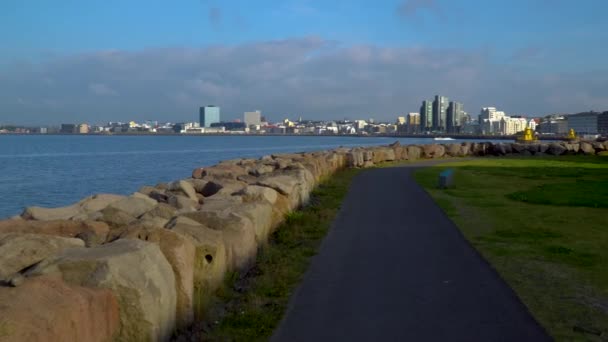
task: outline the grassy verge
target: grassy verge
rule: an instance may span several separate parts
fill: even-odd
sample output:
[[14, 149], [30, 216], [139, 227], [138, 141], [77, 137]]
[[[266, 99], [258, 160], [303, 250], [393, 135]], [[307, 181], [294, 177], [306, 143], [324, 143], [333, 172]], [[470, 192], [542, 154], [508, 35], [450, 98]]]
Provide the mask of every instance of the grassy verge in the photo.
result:
[[268, 340], [282, 318], [292, 293], [300, 282], [309, 264], [311, 257], [315, 255], [322, 239], [328, 231], [338, 211], [353, 178], [360, 170], [348, 169], [342, 171], [320, 184], [312, 194], [310, 204], [301, 210], [290, 213], [284, 224], [273, 233], [268, 245], [260, 250], [255, 267], [245, 275], [233, 274], [228, 276], [224, 287], [219, 290], [215, 302], [214, 308], [209, 316], [210, 325], [195, 327], [186, 340], [237, 341], [257, 341]]
[[[608, 156], [573, 156], [554, 158], [507, 158], [470, 160], [422, 169], [416, 175], [416, 179], [431, 195], [457, 225], [466, 237], [495, 268], [516, 292], [537, 319], [556, 340], [608, 341], [608, 209]], [[449, 167], [455, 170], [454, 187], [440, 191], [437, 187], [438, 173]]]

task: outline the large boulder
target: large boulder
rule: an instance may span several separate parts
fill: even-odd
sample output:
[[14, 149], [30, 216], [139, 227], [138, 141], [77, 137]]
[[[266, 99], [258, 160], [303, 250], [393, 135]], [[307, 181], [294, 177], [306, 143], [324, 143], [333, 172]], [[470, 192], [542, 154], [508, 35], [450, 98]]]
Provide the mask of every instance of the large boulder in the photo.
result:
[[59, 279], [44, 276], [31, 278], [18, 287], [0, 287], [0, 341], [26, 341], [30, 342], [57, 341], [79, 341], [104, 342], [113, 340], [118, 334], [120, 327], [118, 302], [110, 289], [94, 289], [77, 286], [69, 285]]
[[52, 208], [46, 208], [34, 206], [26, 208], [21, 215], [24, 219], [31, 220], [39, 220], [43, 221], [54, 220], [67, 220], [71, 218], [80, 214], [80, 207], [76, 204], [64, 207]]
[[224, 210], [211, 210], [203, 208], [201, 211], [191, 213], [183, 214], [183, 216], [199, 223], [211, 229], [216, 230], [221, 232], [221, 237], [226, 250], [226, 263], [229, 270], [238, 270], [247, 269], [256, 258], [258, 245], [256, 241], [255, 229], [251, 220], [228, 209]]
[[221, 231], [211, 229], [203, 225], [198, 222], [185, 217], [179, 216], [170, 222], [167, 227], [172, 231], [185, 237], [192, 242], [195, 248], [195, 253], [193, 271], [193, 300], [194, 312], [197, 319], [201, 318], [205, 311], [207, 301], [213, 293], [222, 283], [227, 270], [226, 251]]
[[473, 143], [471, 147], [471, 154], [475, 155], [476, 156], [484, 156], [487, 154], [487, 150], [489, 145], [490, 144], [482, 142], [480, 143]]
[[274, 189], [266, 187], [254, 185], [250, 185], [238, 193], [244, 203], [257, 202], [265, 202], [269, 203], [272, 209], [272, 215], [271, 232], [281, 223], [284, 221], [285, 215], [289, 212], [290, 208], [289, 199], [285, 196], [280, 194]]
[[189, 183], [183, 180], [178, 180], [180, 181], [175, 181], [168, 184], [168, 190], [176, 193], [181, 194], [193, 200], [198, 202], [198, 199], [196, 195], [196, 191], [192, 184]]
[[67, 220], [69, 219], [84, 220], [88, 219], [90, 214], [101, 210], [109, 205], [126, 198], [123, 196], [108, 194], [98, 194], [96, 195], [90, 196], [72, 205], [64, 207], [54, 208], [30, 207], [26, 208], [22, 215], [24, 219], [45, 221], [52, 220]]
[[558, 143], [551, 143], [548, 148], [547, 151], [548, 154], [558, 156], [566, 153], [567, 151], [566, 147]]
[[139, 240], [121, 239], [115, 242], [92, 248], [75, 248], [67, 249], [57, 256], [46, 260], [27, 272], [28, 277], [49, 274], [60, 277], [69, 284], [96, 288], [110, 288], [117, 297], [120, 305], [120, 332], [116, 339], [125, 340], [163, 341], [169, 339], [175, 327], [176, 299], [175, 278], [172, 268], [157, 245]]
[[255, 233], [256, 242], [260, 245], [265, 245], [271, 232], [272, 232], [275, 224], [274, 220], [273, 207], [271, 204], [265, 201], [256, 201], [252, 202], [244, 203], [243, 204], [235, 208], [233, 212], [248, 218], [252, 222]]
[[[104, 209], [100, 212], [101, 216], [97, 219], [108, 224], [113, 227], [117, 227], [129, 225], [137, 220], [137, 218], [121, 210], [110, 206]], [[108, 234], [108, 239], [111, 240], [110, 236]]]
[[357, 149], [352, 149], [351, 151], [346, 154], [347, 163], [348, 167], [360, 167], [362, 166], [364, 162], [364, 158], [363, 153], [361, 150]]
[[592, 144], [588, 142], [584, 142], [584, 141], [580, 143], [580, 151], [585, 154], [588, 155], [594, 155], [596, 152]]
[[596, 152], [597, 153], [604, 152], [602, 151], [606, 150], [606, 149], [603, 143], [599, 142], [592, 142], [592, 145], [594, 149]]
[[217, 178], [226, 178], [235, 179], [239, 176], [248, 174], [248, 170], [245, 168], [236, 164], [224, 162], [217, 165], [209, 167], [199, 168], [195, 169], [192, 174], [192, 178], [197, 179], [201, 179], [210, 177]]
[[265, 201], [269, 203], [274, 205], [277, 200], [279, 193], [275, 190], [271, 188], [262, 186], [254, 185], [249, 185], [237, 193], [239, 195], [242, 197], [243, 201], [251, 202], [258, 201]]
[[286, 170], [273, 173], [269, 175], [265, 175], [259, 178], [256, 184], [274, 189], [281, 194], [289, 198], [290, 202], [290, 209], [294, 209], [307, 202], [314, 183], [314, 179], [310, 171], [299, 169], [297, 170]]
[[87, 247], [90, 244], [100, 244], [105, 242], [107, 238], [110, 229], [107, 224], [103, 222], [85, 221], [58, 220], [46, 221], [36, 221], [17, 219], [0, 221], [0, 233], [28, 233], [35, 234], [52, 235], [71, 238], [74, 237], [82, 238], [83, 236], [87, 236]]
[[140, 219], [149, 220], [159, 218], [169, 220], [174, 217], [177, 213], [177, 209], [169, 204], [163, 203], [159, 203], [156, 207], [142, 215]]
[[163, 254], [172, 267], [175, 277], [175, 285], [177, 297], [177, 305], [176, 316], [178, 329], [187, 327], [193, 321], [193, 276], [195, 252], [195, 247], [189, 239], [173, 231], [162, 228], [138, 226], [131, 227], [122, 234], [121, 238], [133, 239], [137, 239], [150, 242], [159, 246]]
[[23, 270], [45, 259], [58, 253], [67, 248], [76, 247], [84, 247], [84, 242], [79, 239], [35, 234], [13, 233], [0, 234], [0, 281], [8, 281], [10, 277]]
[[453, 157], [457, 157], [461, 156], [461, 145], [459, 144], [446, 144], [445, 148], [446, 152], [447, 155]]
[[157, 201], [148, 197], [131, 196], [122, 199], [109, 205], [104, 209], [115, 209], [136, 218], [140, 216], [153, 209], [158, 203]]
[[501, 143], [497, 143], [495, 144], [490, 144], [489, 148], [489, 152], [494, 155], [497, 156], [503, 156], [507, 154], [506, 148], [506, 144]]
[[194, 200], [188, 197], [180, 195], [171, 195], [168, 200], [168, 204], [177, 209], [181, 212], [187, 212], [199, 210], [200, 206], [198, 199]]
[[471, 154], [471, 143], [465, 142], [466, 143], [462, 143], [461, 146], [460, 151], [461, 149], [460, 155], [463, 156], [467, 156]]
[[409, 145], [408, 147], [407, 145], [407, 151], [409, 158], [409, 160], [413, 160], [420, 159], [422, 154], [422, 149], [418, 146], [413, 145]]
[[429, 145], [424, 145], [422, 146], [423, 156], [425, 158], [440, 158], [444, 156], [445, 154], [445, 149], [442, 145], [434, 144], [427, 144]]

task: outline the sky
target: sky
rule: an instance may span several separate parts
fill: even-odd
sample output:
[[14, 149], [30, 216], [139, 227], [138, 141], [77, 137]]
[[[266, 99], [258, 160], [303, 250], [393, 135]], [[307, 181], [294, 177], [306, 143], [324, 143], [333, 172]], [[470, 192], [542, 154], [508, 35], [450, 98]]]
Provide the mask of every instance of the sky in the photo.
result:
[[199, 106], [211, 104], [220, 106], [223, 121], [242, 117], [244, 111], [259, 110], [269, 119], [368, 119], [392, 121], [398, 116], [419, 110], [422, 100], [441, 94], [464, 104], [466, 112], [477, 116], [481, 107], [494, 106], [510, 114], [534, 117], [555, 113], [608, 110], [608, 19], [608, 0], [489, 0], [483, 1], [461, 0], [332, 0], [239, 1], [222, 0], [128, 0], [4, 0], [0, 2], [0, 124], [51, 125], [66, 123], [157, 120], [175, 122], [197, 120]]

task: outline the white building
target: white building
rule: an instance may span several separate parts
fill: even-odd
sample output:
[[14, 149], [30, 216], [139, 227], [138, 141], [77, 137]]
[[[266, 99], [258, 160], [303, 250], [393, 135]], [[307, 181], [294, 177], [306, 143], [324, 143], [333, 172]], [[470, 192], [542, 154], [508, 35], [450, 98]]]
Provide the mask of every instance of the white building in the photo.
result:
[[245, 112], [244, 115], [244, 122], [246, 126], [246, 127], [255, 126], [260, 126], [261, 124], [261, 113], [260, 109], [252, 112]]

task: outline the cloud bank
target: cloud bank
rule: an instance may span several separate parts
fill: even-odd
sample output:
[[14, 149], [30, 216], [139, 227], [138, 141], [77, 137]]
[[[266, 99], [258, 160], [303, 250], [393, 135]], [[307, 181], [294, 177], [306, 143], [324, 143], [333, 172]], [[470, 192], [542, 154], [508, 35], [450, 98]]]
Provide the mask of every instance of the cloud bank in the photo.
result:
[[463, 102], [467, 111], [476, 116], [480, 107], [493, 105], [514, 114], [542, 115], [555, 112], [573, 112], [592, 109], [608, 110], [608, 72], [604, 70], [574, 73], [556, 72], [527, 72], [529, 65], [495, 63], [488, 52], [480, 50], [456, 50], [413, 47], [383, 47], [372, 45], [345, 46], [316, 36], [230, 46], [222, 45], [193, 48], [161, 48], [132, 51], [101, 51], [57, 57], [44, 62], [32, 63], [18, 62], [0, 68], [0, 123], [55, 124], [66, 122], [105, 122], [111, 120], [138, 120], [195, 121], [200, 105], [214, 104], [222, 107], [222, 119], [229, 120], [240, 117], [244, 111], [259, 109], [272, 120], [302, 117], [315, 119], [370, 118], [393, 120], [397, 115], [418, 110], [421, 101], [438, 93]]

